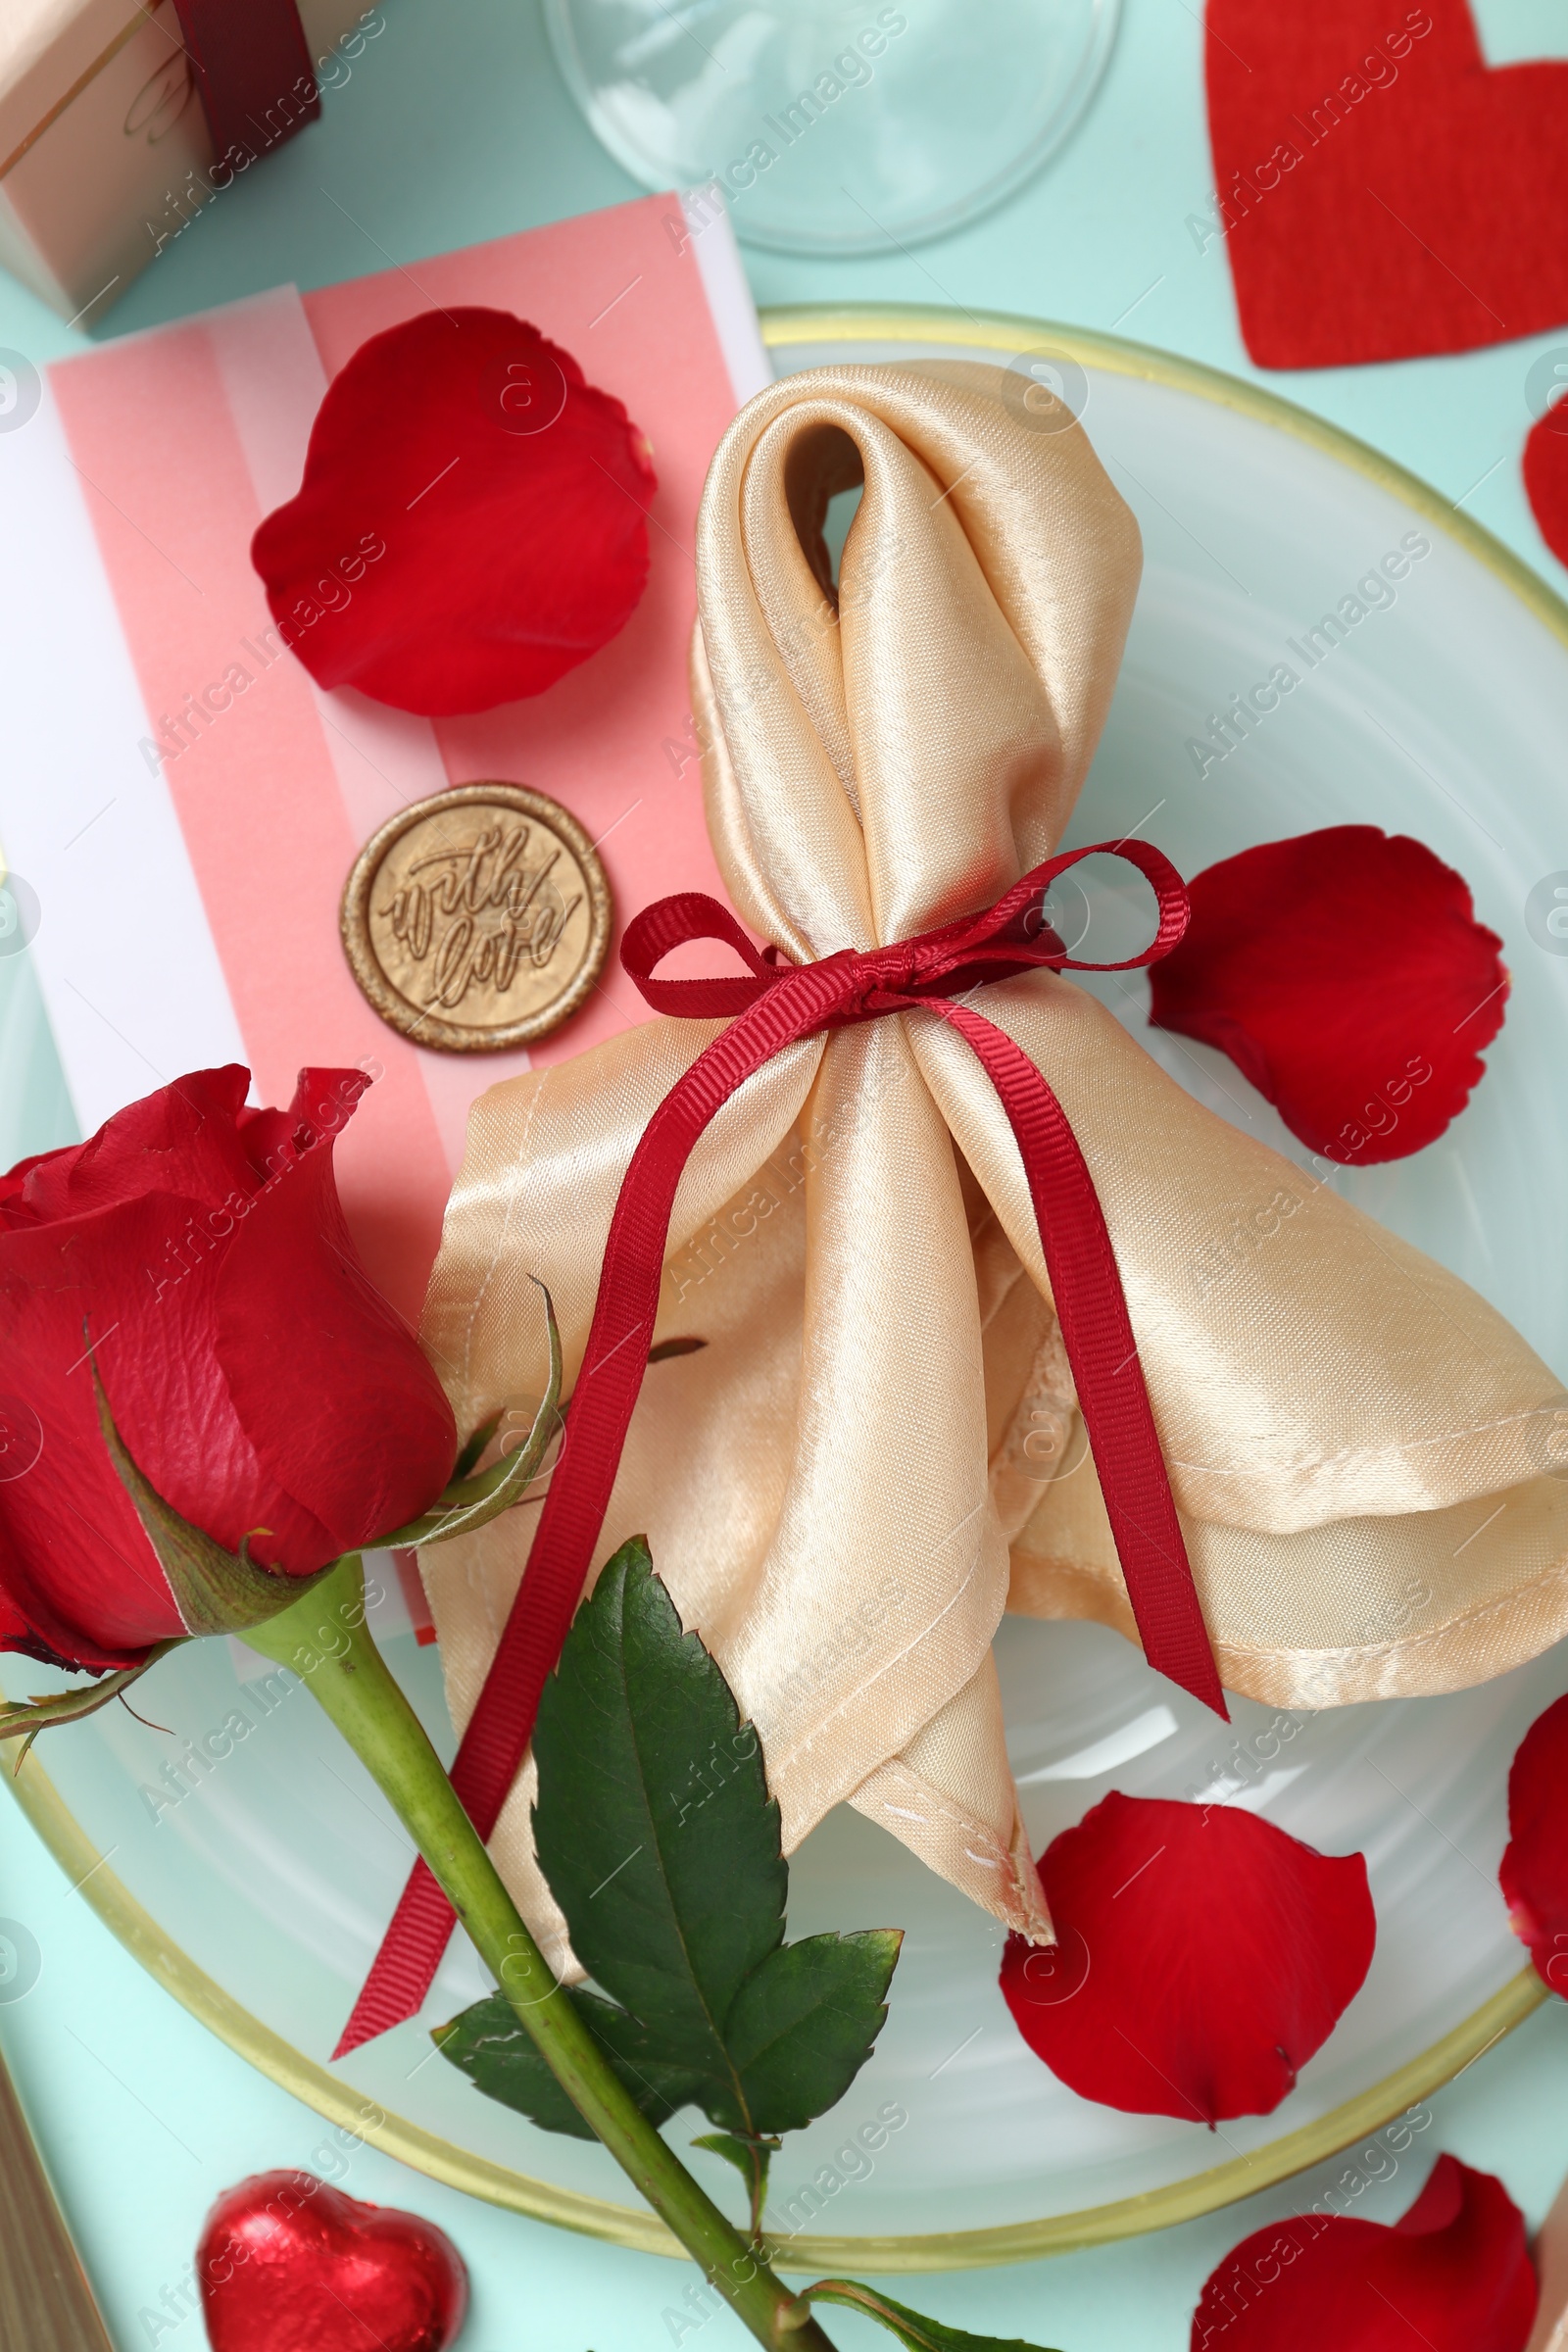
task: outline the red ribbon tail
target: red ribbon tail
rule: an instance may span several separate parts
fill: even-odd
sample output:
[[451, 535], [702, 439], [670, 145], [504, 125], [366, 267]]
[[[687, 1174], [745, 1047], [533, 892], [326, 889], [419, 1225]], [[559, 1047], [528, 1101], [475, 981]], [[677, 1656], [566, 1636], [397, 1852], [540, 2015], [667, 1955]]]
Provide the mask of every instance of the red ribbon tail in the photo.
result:
[[1059, 1323], [1138, 1630], [1149, 1664], [1229, 1721], [1228, 1709], [1200, 1607], [1138, 1355], [1116, 1259], [1093, 1180], [1064, 1112], [1042, 1075], [1012, 1039], [980, 1014], [957, 1004], [935, 1007], [965, 1037], [997, 1090], [1023, 1158]]
[[[675, 1191], [691, 1150], [710, 1120], [745, 1079], [783, 1047], [815, 1027], [839, 989], [815, 965], [794, 975], [705, 1049], [655, 1113], [627, 1167], [608, 1238], [595, 1311], [568, 1420], [566, 1439], [548, 1491], [523, 1577], [451, 1773], [453, 1787], [480, 1837], [488, 1841], [527, 1748], [544, 1684], [557, 1664], [592, 1561], [647, 1362]], [[338, 2049], [350, 2049], [413, 2016], [432, 1982], [455, 1922], [450, 1905], [421, 1860], [413, 1872]]]
[[369, 1973], [331, 2058], [336, 2061], [417, 2012], [429, 1991], [456, 1921], [451, 1905], [422, 1857], [415, 1865]]
[[[628, 967], [649, 996], [680, 990], [671, 1007], [706, 1017], [740, 1010], [740, 1018], [704, 1050], [655, 1113], [628, 1165], [610, 1229], [591, 1329], [563, 1449], [515, 1599], [450, 1776], [479, 1837], [489, 1839], [526, 1750], [543, 1686], [558, 1660], [597, 1546], [652, 1339], [674, 1195], [691, 1151], [710, 1120], [749, 1075], [793, 1042], [838, 1023], [926, 1007], [948, 1020], [968, 1042], [994, 1084], [1022, 1155], [1054, 1298], [1139, 1632], [1149, 1663], [1229, 1720], [1165, 1467], [1112, 1247], [1091, 1175], [1059, 1102], [1014, 1040], [976, 1012], [937, 995], [910, 997], [911, 947], [831, 957], [772, 976], [724, 909], [693, 893], [647, 910], [628, 931]], [[337, 2051], [340, 2056], [414, 2014], [430, 1986], [454, 1923], [446, 1898], [421, 1861], [411, 1878]], [[688, 935], [725, 938], [752, 967], [751, 978], [699, 983], [650, 981], [654, 963]], [[925, 939], [937, 984], [960, 970], [986, 920], [1008, 919], [1048, 875], [1091, 853], [1078, 851], [1027, 875], [986, 917]], [[1139, 845], [1108, 845], [1150, 874], [1160, 894], [1159, 951], [1180, 935], [1186, 898], [1169, 863]]]

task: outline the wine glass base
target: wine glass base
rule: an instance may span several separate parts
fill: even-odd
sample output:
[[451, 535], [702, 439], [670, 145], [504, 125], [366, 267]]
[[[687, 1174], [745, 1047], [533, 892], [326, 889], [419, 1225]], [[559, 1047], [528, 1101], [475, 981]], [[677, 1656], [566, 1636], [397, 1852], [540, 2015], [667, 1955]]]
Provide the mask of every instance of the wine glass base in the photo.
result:
[[861, 255], [934, 237], [964, 223], [1007, 196], [1067, 139], [1088, 106], [1113, 43], [1121, 0], [907, 0], [884, 8], [865, 0], [545, 0], [545, 16], [560, 68], [596, 135], [627, 172], [652, 188], [709, 187], [744, 242], [800, 254]]

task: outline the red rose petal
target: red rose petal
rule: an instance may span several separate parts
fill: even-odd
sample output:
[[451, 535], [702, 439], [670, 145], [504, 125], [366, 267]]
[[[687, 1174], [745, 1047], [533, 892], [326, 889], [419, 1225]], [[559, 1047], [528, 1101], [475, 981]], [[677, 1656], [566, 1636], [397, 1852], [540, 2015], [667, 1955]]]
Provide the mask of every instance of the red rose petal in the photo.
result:
[[[216, 1278], [216, 1351], [224, 1371], [230, 1407], [255, 1452], [262, 1476], [286, 1493], [327, 1532], [327, 1556], [359, 1546], [412, 1519], [439, 1492], [453, 1465], [454, 1430], [450, 1403], [413, 1336], [365, 1272], [356, 1254], [339, 1203], [329, 1150], [312, 1148], [294, 1164], [290, 1179], [268, 1192], [242, 1225]], [[304, 1072], [292, 1111], [316, 1115], [316, 1132], [323, 1137], [347, 1119], [317, 1073]], [[280, 1268], [299, 1295], [332, 1304], [307, 1326], [277, 1311]], [[273, 1545], [258, 1543], [257, 1555], [271, 1557]], [[314, 1410], [301, 1411], [302, 1395], [310, 1396]]]
[[321, 687], [353, 686], [389, 706], [429, 715], [470, 712], [542, 692], [620, 631], [641, 597], [648, 573], [647, 509], [658, 486], [645, 438], [617, 400], [587, 383], [575, 359], [507, 312], [466, 308], [427, 313], [366, 341], [331, 383], [313, 427], [301, 492], [260, 524], [251, 552], [280, 632]]
[[1421, 2194], [1402, 2220], [1391, 2228], [1354, 2218], [1308, 2213], [1266, 2226], [1237, 2245], [1206, 2282], [1192, 2324], [1191, 2352], [1391, 2352], [1395, 2345], [1430, 2352], [1524, 2352], [1536, 2313], [1539, 2289], [1529, 2256], [1523, 2218], [1498, 2180], [1441, 2155]]
[[[251, 1172], [266, 1174], [264, 1158], [243, 1149], [238, 1132], [253, 1119], [284, 1120], [286, 1113], [250, 1111], [244, 1104], [250, 1074], [239, 1065], [190, 1073], [121, 1110], [83, 1144], [66, 1147], [23, 1162], [0, 1181], [0, 1202], [8, 1203], [19, 1221], [40, 1223], [80, 1216], [158, 1190], [221, 1198], [235, 1184], [250, 1189]], [[353, 1102], [368, 1082], [358, 1072], [336, 1073]]]
[[1255, 848], [1204, 870], [1188, 885], [1193, 916], [1181, 945], [1152, 969], [1151, 1022], [1219, 1048], [1278, 1109], [1293, 1134], [1327, 1158], [1359, 1166], [1404, 1156], [1434, 1141], [1459, 1112], [1485, 1070], [1479, 1054], [1500, 1029], [1508, 984], [1497, 936], [1475, 921], [1469, 886], [1418, 841], [1366, 826], [1339, 826]]
[[1523, 465], [1525, 486], [1536, 520], [1546, 543], [1558, 560], [1568, 565], [1568, 400], [1558, 400], [1534, 426], [1526, 442]]
[[1555, 1991], [1568, 1994], [1568, 1696], [1547, 1708], [1524, 1737], [1511, 1767], [1508, 1789], [1510, 1841], [1501, 1860], [1499, 1880], [1514, 1931], [1529, 1949], [1539, 1976]]
[[1325, 1857], [1249, 1811], [1132, 1797], [1113, 1792], [1051, 1843], [1038, 1872], [1059, 1941], [1045, 1951], [1009, 1936], [1002, 1967], [1002, 1989], [1025, 2041], [1079, 2095], [1124, 2110], [1207, 2122], [1272, 2111], [1293, 2087], [1298, 2070], [1323, 2043], [1365, 1978], [1375, 1945], [1375, 1918], [1362, 1856]]

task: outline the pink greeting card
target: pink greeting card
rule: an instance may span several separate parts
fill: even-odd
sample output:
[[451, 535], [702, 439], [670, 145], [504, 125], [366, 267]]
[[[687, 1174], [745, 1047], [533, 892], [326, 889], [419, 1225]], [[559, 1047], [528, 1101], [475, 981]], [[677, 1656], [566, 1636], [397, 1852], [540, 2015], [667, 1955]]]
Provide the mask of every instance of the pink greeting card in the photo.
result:
[[[0, 444], [0, 506], [8, 551], [0, 617], [21, 675], [30, 680], [0, 775], [0, 851], [39, 900], [33, 959], [82, 1129], [188, 1068], [234, 1059], [250, 1064], [258, 1100], [286, 1102], [302, 1064], [364, 1066], [377, 1076], [336, 1148], [345, 1210], [372, 1275], [411, 1320], [416, 1315], [472, 1099], [528, 1054], [447, 1054], [417, 1048], [381, 1022], [356, 987], [339, 943], [338, 901], [367, 836], [409, 802], [454, 783], [499, 778], [534, 787], [565, 805], [598, 845], [614, 899], [615, 934], [649, 901], [680, 887], [718, 891], [690, 746], [686, 653], [695, 608], [692, 533], [705, 468], [731, 415], [769, 375], [745, 282], [724, 221], [689, 222], [678, 196], [657, 197], [305, 295], [288, 288], [113, 344], [54, 367], [40, 413]], [[351, 691], [321, 692], [279, 641], [247, 552], [257, 523], [298, 489], [311, 425], [328, 380], [367, 337], [425, 311], [461, 304], [514, 311], [574, 354], [590, 381], [617, 396], [651, 440], [660, 485], [650, 507], [650, 585], [622, 635], [542, 696], [471, 717], [431, 721], [385, 709]], [[595, 994], [533, 1058], [574, 1054], [648, 1013], [619, 971], [613, 947]]]

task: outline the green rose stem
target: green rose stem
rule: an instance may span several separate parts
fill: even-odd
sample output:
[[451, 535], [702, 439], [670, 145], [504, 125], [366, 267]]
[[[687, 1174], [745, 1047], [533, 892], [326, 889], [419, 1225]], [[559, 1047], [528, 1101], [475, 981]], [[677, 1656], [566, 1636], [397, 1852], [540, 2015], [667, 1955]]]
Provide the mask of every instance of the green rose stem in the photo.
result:
[[832, 2352], [832, 2346], [807, 2311], [715, 2206], [622, 2086], [571, 2004], [558, 1997], [554, 1975], [524, 1924], [408, 1699], [386, 1665], [366, 1625], [362, 1560], [352, 1553], [290, 1607], [241, 1637], [260, 1653], [298, 1672], [382, 1790], [415, 1841], [520, 2023], [580, 2113], [753, 2334], [772, 2351]]

